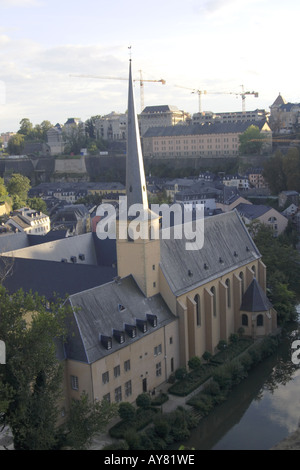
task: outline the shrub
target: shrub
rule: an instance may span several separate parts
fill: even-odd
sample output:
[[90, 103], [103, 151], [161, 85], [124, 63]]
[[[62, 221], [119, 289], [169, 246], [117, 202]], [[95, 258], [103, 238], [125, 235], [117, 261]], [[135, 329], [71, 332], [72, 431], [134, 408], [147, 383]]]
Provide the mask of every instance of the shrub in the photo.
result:
[[143, 393], [139, 395], [138, 395], [136, 399], [136, 404], [138, 407], [146, 409], [151, 407], [151, 398], [148, 393]]
[[140, 434], [140, 446], [145, 450], [153, 450], [154, 446], [152, 440], [148, 434], [150, 434], [147, 432], [143, 432], [145, 433]]
[[220, 388], [219, 383], [214, 380], [211, 380], [204, 388], [203, 392], [206, 394], [214, 396], [219, 394], [220, 392]]
[[217, 382], [221, 390], [225, 390], [226, 391], [230, 390], [230, 389], [232, 385], [232, 381], [230, 371], [226, 370], [224, 366], [220, 366], [215, 372], [213, 375], [213, 380]]
[[134, 429], [130, 429], [124, 434], [124, 438], [128, 445], [128, 448], [131, 450], [140, 450], [141, 448], [139, 435]]
[[183, 380], [187, 375], [187, 371], [185, 367], [181, 367], [175, 371], [175, 378], [178, 380]]
[[154, 419], [154, 429], [156, 433], [160, 438], [165, 439], [167, 436], [169, 432], [169, 426], [167, 421], [161, 416], [159, 416]]
[[225, 340], [220, 340], [217, 346], [217, 349], [220, 351], [222, 351], [226, 349], [227, 345], [227, 341]]
[[199, 368], [201, 365], [201, 359], [197, 356], [195, 356], [191, 358], [188, 362], [188, 364], [189, 368], [193, 370]]
[[249, 352], [245, 352], [240, 358], [240, 360], [243, 366], [246, 371], [250, 370], [250, 369], [252, 365], [252, 358]]
[[235, 359], [226, 365], [226, 369], [230, 375], [232, 384], [235, 385], [241, 382], [247, 375], [247, 373], [243, 366], [239, 360]]
[[241, 328], [240, 326], [238, 330], [238, 334], [241, 338], [245, 332], [245, 330], [241, 325]]
[[203, 355], [202, 354], [202, 358], [207, 362], [210, 362], [213, 356], [210, 352], [206, 351], [205, 351]]
[[151, 405], [154, 406], [159, 406], [168, 401], [169, 397], [167, 393], [160, 393], [158, 396], [151, 400]]
[[119, 407], [118, 412], [121, 419], [128, 422], [133, 422], [135, 418], [136, 412], [135, 407], [131, 404], [127, 402], [123, 402], [119, 404]]
[[262, 357], [261, 353], [255, 345], [254, 347], [250, 348], [248, 352], [251, 357], [253, 365], [254, 364], [256, 364], [260, 362]]
[[190, 403], [194, 408], [200, 412], [202, 416], [206, 416], [213, 408], [214, 405], [212, 397], [204, 393], [200, 393], [199, 395], [190, 401]]
[[234, 343], [233, 344], [238, 342], [239, 338], [238, 334], [234, 333], [232, 333], [229, 338], [230, 343]]

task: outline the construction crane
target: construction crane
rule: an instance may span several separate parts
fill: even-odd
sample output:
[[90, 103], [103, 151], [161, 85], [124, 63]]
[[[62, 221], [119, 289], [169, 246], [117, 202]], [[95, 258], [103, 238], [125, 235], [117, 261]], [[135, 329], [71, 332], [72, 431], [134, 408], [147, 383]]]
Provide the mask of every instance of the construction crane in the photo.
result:
[[201, 98], [202, 94], [232, 94], [243, 97], [242, 98], [242, 110], [244, 114], [246, 110], [245, 107], [245, 103], [246, 95], [253, 95], [257, 98], [259, 96], [258, 92], [254, 92], [244, 91], [244, 87], [242, 84], [242, 91], [241, 93], [235, 92], [223, 92], [205, 91], [194, 89], [189, 88], [177, 85], [174, 85], [177, 87], [186, 89], [191, 90], [192, 93], [198, 94], [199, 100], [199, 113], [202, 113]]
[[[139, 79], [135, 79], [132, 81], [139, 81], [140, 83], [140, 100], [141, 112], [143, 111], [144, 107], [144, 82], [159, 82], [163, 84], [163, 85], [166, 84], [166, 80], [162, 79], [157, 80], [151, 79], [143, 79], [142, 76], [142, 72], [143, 71], [139, 70], [140, 74], [140, 78]], [[91, 78], [102, 79], [123, 80], [128, 80], [128, 78], [118, 77], [105, 76], [89, 75], [80, 75], [70, 74], [71, 77]]]
[[199, 103], [198, 105], [199, 109], [199, 113], [202, 113], [202, 105], [201, 101], [202, 94], [207, 94], [207, 91], [203, 90], [205, 91], [189, 88], [177, 85], [175, 85], [176, 87], [190, 90], [192, 94], [198, 94], [198, 99]]
[[242, 91], [241, 93], [235, 92], [229, 92], [229, 94], [234, 94], [238, 96], [241, 96], [242, 100], [242, 112], [245, 113], [246, 111], [245, 101], [246, 99], [246, 95], [254, 95], [254, 97], [258, 97], [259, 96], [258, 92], [251, 91], [253, 92], [247, 91], [245, 93], [244, 89], [244, 85], [241, 85], [242, 89]]

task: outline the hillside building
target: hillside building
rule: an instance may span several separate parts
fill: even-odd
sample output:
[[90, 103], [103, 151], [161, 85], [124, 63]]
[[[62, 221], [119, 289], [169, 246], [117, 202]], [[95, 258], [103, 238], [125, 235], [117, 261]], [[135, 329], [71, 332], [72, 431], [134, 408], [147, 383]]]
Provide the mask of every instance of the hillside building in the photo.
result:
[[212, 158], [221, 157], [236, 157], [239, 153], [239, 135], [246, 131], [251, 124], [259, 127], [261, 134], [265, 135], [266, 145], [271, 145], [272, 139], [272, 134], [269, 126], [266, 121], [256, 121], [251, 123], [247, 122], [241, 122], [221, 123], [178, 126], [158, 127], [149, 128], [143, 136], [143, 152], [145, 157], [162, 158], [170, 158], [181, 157], [185, 158], [208, 157]]

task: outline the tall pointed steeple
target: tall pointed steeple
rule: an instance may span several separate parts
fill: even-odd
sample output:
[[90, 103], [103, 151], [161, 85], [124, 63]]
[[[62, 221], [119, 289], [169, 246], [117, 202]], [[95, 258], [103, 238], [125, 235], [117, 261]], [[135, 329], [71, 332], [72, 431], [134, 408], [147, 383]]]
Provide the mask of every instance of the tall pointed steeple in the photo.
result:
[[129, 77], [128, 100], [127, 132], [127, 146], [126, 169], [126, 187], [127, 203], [128, 207], [136, 203], [142, 204], [145, 211], [148, 210], [148, 202], [145, 176], [143, 159], [137, 115], [135, 109], [135, 103], [133, 87], [131, 60], [130, 58], [129, 67]]

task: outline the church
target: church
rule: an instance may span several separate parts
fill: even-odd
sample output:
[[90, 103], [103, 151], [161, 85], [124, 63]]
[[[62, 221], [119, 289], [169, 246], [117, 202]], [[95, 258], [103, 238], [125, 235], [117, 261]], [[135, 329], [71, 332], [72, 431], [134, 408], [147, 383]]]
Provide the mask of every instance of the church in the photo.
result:
[[[140, 393], [150, 391], [165, 383], [178, 367], [187, 366], [190, 357], [201, 356], [206, 351], [214, 353], [220, 340], [228, 340], [230, 335], [243, 326], [245, 334], [255, 337], [263, 336], [273, 332], [277, 326], [276, 314], [266, 296], [266, 270], [259, 252], [237, 212], [233, 211], [206, 218], [204, 222], [204, 239], [202, 249], [187, 251], [185, 238], [172, 237], [173, 229], [170, 237], [149, 237], [134, 239], [130, 236], [116, 239], [117, 276], [109, 283], [71, 295], [68, 300], [74, 312], [69, 327], [70, 335], [65, 349], [68, 396], [76, 398], [84, 389], [92, 399], [107, 399], [112, 402], [126, 401], [133, 402]], [[130, 60], [129, 75], [127, 156], [126, 167], [126, 190], [128, 206], [138, 203], [147, 214], [149, 210], [142, 152], [136, 112]], [[152, 223], [159, 230], [160, 219], [152, 214], [144, 219], [146, 224]], [[116, 221], [119, 234], [123, 224], [127, 230], [130, 218]]]
[[[256, 338], [272, 333], [277, 327], [277, 316], [266, 296], [266, 268], [256, 247], [237, 211], [232, 211], [205, 218], [203, 222], [203, 245], [197, 250], [186, 250], [187, 238], [175, 236], [176, 226], [170, 227], [170, 237], [162, 236], [161, 217], [149, 209], [142, 151], [135, 104], [132, 74], [132, 63], [130, 59], [129, 68], [127, 150], [126, 157], [126, 194], [128, 207], [138, 204], [143, 215], [141, 225], [149, 236], [137, 238], [130, 236], [131, 216], [116, 219], [116, 240], [97, 240], [96, 232], [68, 239], [4, 253], [5, 257], [14, 256], [15, 275], [6, 280], [8, 289], [13, 282], [34, 282], [30, 277], [37, 273], [40, 281], [47, 272], [47, 281], [40, 285], [41, 294], [48, 294], [42, 289], [55, 290], [55, 282], [68, 283], [64, 290], [70, 294], [66, 300], [72, 311], [67, 323], [68, 331], [67, 341], [60, 350], [60, 358], [65, 364], [64, 370], [65, 408], [72, 398], [79, 398], [83, 391], [87, 392], [91, 400], [125, 401], [134, 402], [139, 394], [159, 388], [180, 367], [188, 365], [189, 359], [195, 356], [201, 357], [205, 351], [214, 353], [220, 340], [226, 340], [242, 326], [246, 335]], [[82, 265], [61, 262], [71, 248], [82, 255], [78, 259]], [[112, 258], [101, 266], [97, 266], [97, 259], [107, 260], [109, 249], [113, 253]], [[36, 262], [34, 270], [28, 269], [31, 262]], [[76, 274], [75, 282], [71, 282], [71, 272]], [[28, 276], [20, 276], [26, 270]], [[126, 237], [118, 236], [125, 231]]]

